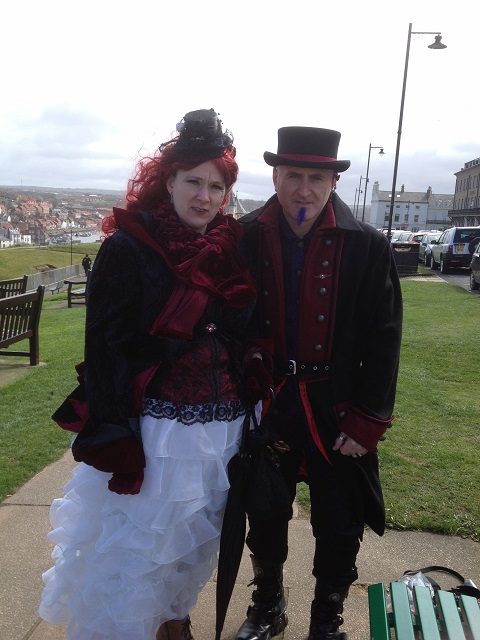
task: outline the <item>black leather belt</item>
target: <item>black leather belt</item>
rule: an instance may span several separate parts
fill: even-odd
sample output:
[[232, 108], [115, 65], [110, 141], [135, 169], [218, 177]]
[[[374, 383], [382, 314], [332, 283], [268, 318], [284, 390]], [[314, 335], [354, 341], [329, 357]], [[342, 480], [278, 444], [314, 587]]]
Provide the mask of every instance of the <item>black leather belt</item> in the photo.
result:
[[324, 376], [330, 374], [332, 370], [332, 366], [331, 363], [322, 363], [305, 361], [291, 360], [282, 360], [275, 358], [274, 360], [275, 368], [275, 372], [282, 377], [292, 375]]

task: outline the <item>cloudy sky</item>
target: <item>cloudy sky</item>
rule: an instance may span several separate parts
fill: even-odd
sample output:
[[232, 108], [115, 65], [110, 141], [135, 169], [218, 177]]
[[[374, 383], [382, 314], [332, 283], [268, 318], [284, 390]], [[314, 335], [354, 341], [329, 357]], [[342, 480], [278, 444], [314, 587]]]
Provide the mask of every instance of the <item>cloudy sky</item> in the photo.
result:
[[277, 128], [292, 125], [325, 127], [342, 131], [339, 159], [351, 159], [352, 165], [338, 183], [338, 193], [349, 204], [353, 203], [361, 175], [365, 176], [369, 146], [384, 146], [385, 157], [371, 151], [367, 204], [375, 179], [383, 190], [391, 190], [409, 22], [414, 32], [441, 32], [447, 49], [437, 51], [428, 49], [435, 35], [412, 35], [397, 185], [408, 191], [426, 191], [430, 185], [436, 194], [454, 192], [456, 172], [467, 162], [480, 156], [477, 0], [449, 3], [426, 0], [344, 2], [259, 0], [182, 0], [85, 0], [75, 3], [62, 0], [25, 0], [1, 5], [0, 185], [28, 185], [98, 189], [124, 189], [138, 158], [170, 138], [176, 124], [189, 110], [213, 107], [234, 135], [240, 171], [236, 189], [240, 198], [266, 199], [272, 194], [271, 169], [263, 162], [263, 151], [277, 151]]

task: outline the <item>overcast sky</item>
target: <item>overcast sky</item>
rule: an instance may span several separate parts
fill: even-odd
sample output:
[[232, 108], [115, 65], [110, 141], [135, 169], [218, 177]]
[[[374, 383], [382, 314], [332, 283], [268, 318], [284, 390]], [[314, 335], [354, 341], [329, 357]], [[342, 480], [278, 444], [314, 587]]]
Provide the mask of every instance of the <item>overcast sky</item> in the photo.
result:
[[263, 161], [264, 150], [276, 152], [278, 127], [294, 125], [339, 129], [342, 135], [338, 157], [353, 162], [338, 184], [338, 194], [351, 205], [362, 174], [366, 174], [369, 145], [385, 147], [385, 157], [371, 151], [367, 205], [374, 181], [379, 181], [381, 190], [391, 190], [409, 22], [413, 31], [441, 32], [447, 50], [428, 50], [435, 35], [412, 35], [397, 185], [408, 191], [426, 191], [430, 185], [436, 194], [455, 192], [455, 172], [480, 154], [478, 55], [478, 0], [447, 3], [430, 0], [374, 0], [330, 2], [319, 0], [238, 0], [182, 0], [86, 0], [74, 3], [63, 0], [27, 0], [2, 4], [0, 45], [2, 89], [0, 96], [0, 184], [123, 190], [139, 156], [169, 139], [177, 123], [188, 110], [213, 107], [234, 135], [241, 175], [235, 188], [240, 198], [267, 199], [272, 193], [271, 169]]

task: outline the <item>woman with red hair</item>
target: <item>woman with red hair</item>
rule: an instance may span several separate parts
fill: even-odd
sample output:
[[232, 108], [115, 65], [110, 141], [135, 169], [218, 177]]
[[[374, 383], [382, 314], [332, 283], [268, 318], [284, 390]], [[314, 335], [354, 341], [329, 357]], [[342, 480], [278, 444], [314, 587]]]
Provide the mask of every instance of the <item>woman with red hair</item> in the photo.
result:
[[189, 614], [215, 566], [222, 520], [229, 486], [226, 466], [238, 449], [246, 403], [241, 370], [242, 354], [256, 294], [254, 285], [239, 252], [240, 224], [222, 213], [238, 173], [232, 137], [212, 109], [189, 112], [177, 126], [178, 136], [160, 146], [159, 152], [140, 162], [128, 189], [126, 210], [116, 208], [103, 225], [107, 237], [96, 258], [90, 280], [87, 310], [84, 369], [79, 371], [81, 384], [52, 416], [62, 427], [78, 432], [71, 448], [78, 463], [63, 499], [53, 501], [51, 513], [55, 566], [45, 573], [40, 615], [50, 623], [67, 623], [69, 640], [175, 640], [191, 638]]

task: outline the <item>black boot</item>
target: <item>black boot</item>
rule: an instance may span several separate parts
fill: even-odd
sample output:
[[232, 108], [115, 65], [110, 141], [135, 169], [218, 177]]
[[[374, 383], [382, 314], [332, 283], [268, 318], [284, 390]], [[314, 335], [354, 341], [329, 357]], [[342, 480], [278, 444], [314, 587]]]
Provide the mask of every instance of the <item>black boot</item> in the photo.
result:
[[247, 609], [247, 618], [241, 626], [235, 640], [268, 640], [283, 631], [287, 624], [286, 605], [283, 588], [283, 564], [259, 562], [252, 554], [251, 558], [254, 571], [254, 578], [252, 584], [255, 584], [256, 588], [252, 595], [253, 605]]
[[321, 585], [317, 582], [315, 589], [315, 595], [311, 607], [311, 613], [310, 626], [308, 640], [347, 640], [347, 634], [338, 630], [344, 621], [341, 615], [343, 611], [343, 604], [348, 594], [348, 588], [340, 588], [328, 587]]

